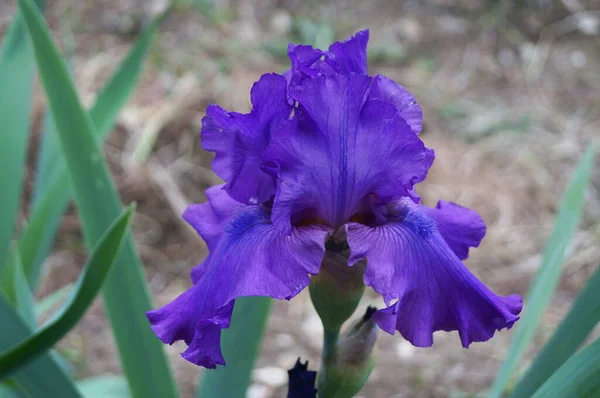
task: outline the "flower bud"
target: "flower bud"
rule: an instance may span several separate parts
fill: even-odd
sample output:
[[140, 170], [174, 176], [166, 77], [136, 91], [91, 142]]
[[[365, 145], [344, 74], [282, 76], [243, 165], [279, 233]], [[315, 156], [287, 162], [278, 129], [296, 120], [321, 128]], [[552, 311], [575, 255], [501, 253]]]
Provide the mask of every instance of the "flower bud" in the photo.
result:
[[336, 251], [327, 250], [318, 275], [312, 277], [309, 287], [310, 295], [315, 308], [322, 321], [325, 331], [339, 331], [342, 325], [352, 314], [356, 308], [362, 296], [364, 289], [362, 278], [364, 271], [364, 265], [359, 263], [349, 267], [347, 257], [343, 254], [342, 250]]
[[289, 382], [288, 387], [288, 393], [287, 398], [316, 398], [317, 394], [317, 390], [315, 388], [315, 384], [317, 372], [308, 370], [308, 360], [303, 364], [299, 357], [294, 367], [288, 371]]
[[362, 318], [355, 322], [343, 336], [338, 345], [338, 360], [349, 366], [353, 364], [362, 364], [370, 357], [376, 342], [377, 336], [377, 327], [371, 316], [378, 310], [375, 307], [369, 306]]
[[319, 373], [319, 397], [330, 398], [351, 398], [365, 385], [373, 368], [375, 359], [373, 352], [377, 338], [377, 327], [371, 317], [377, 308], [369, 307], [363, 317], [353, 324], [348, 331], [343, 334], [337, 345], [334, 355], [327, 360]]

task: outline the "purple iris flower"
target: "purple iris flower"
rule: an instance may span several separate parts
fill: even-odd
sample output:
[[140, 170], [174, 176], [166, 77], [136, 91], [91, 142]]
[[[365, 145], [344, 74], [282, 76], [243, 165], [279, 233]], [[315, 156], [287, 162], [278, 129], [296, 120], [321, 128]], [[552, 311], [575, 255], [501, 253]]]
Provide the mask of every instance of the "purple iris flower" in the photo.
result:
[[345, 42], [334, 42], [327, 52], [302, 45], [290, 45], [288, 51], [292, 67], [284, 75], [264, 74], [251, 90], [252, 111], [247, 114], [229, 112], [216, 105], [208, 106], [201, 133], [203, 148], [215, 152], [212, 169], [227, 183], [207, 189], [207, 203], [191, 205], [182, 215], [205, 240], [211, 254], [192, 271], [193, 286], [166, 306], [147, 313], [153, 330], [165, 344], [183, 340], [189, 346], [181, 355], [190, 362], [210, 368], [226, 364], [220, 349], [221, 330], [228, 327], [237, 296], [268, 296], [277, 299], [291, 299], [309, 284], [311, 275], [318, 274], [329, 241], [341, 239], [349, 250], [348, 267], [366, 263], [363, 282], [381, 294], [387, 305], [372, 316], [381, 329], [392, 334], [397, 330], [416, 347], [431, 347], [435, 330], [458, 331], [463, 346], [490, 339], [497, 330], [513, 326], [523, 306], [519, 295], [497, 296], [473, 275], [461, 262], [468, 257], [469, 247], [477, 247], [486, 232], [484, 221], [475, 211], [441, 200], [434, 209], [421, 205], [413, 187], [425, 179], [435, 154], [421, 142], [422, 114], [418, 103], [403, 87], [383, 76], [368, 76], [366, 50], [369, 32], [363, 30]]

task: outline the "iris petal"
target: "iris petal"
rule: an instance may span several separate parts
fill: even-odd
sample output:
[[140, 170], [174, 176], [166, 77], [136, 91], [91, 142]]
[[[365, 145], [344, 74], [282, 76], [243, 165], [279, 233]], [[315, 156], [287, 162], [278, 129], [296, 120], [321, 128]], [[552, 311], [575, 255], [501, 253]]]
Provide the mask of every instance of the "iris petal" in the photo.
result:
[[347, 225], [347, 236], [351, 251], [350, 264], [366, 258], [367, 267], [364, 277], [365, 284], [370, 285], [385, 298], [388, 307], [375, 313], [374, 319], [382, 329], [392, 334], [397, 330], [414, 345], [424, 347], [433, 345], [433, 332], [440, 330], [449, 331], [458, 330], [462, 345], [467, 348], [471, 342], [488, 341], [497, 330], [511, 327], [517, 319], [522, 307], [521, 297], [514, 295], [504, 297], [495, 294], [473, 275], [462, 263], [448, 245], [438, 230], [435, 221], [418, 205], [409, 200], [400, 200], [388, 215], [388, 223], [373, 227], [352, 223]]
[[359, 75], [346, 76], [338, 75], [329, 77], [321, 75], [314, 78], [304, 80], [301, 85], [290, 88], [292, 95], [300, 103], [293, 119], [284, 124], [263, 155], [267, 170], [276, 175], [279, 181], [273, 208], [273, 222], [287, 234], [291, 229], [290, 219], [293, 215], [308, 209], [315, 210], [317, 218], [324, 220], [331, 227], [338, 228], [351, 218], [362, 205], [366, 196], [373, 192], [383, 198], [395, 198], [411, 195], [413, 186], [424, 179], [433, 161], [433, 151], [426, 148], [423, 143], [400, 116], [393, 105], [370, 98], [372, 78]]
[[440, 200], [437, 204], [436, 208], [430, 208], [422, 207], [428, 216], [435, 220], [439, 232], [449, 246], [459, 259], [463, 260], [468, 258], [469, 247], [478, 247], [486, 232], [486, 227], [482, 218], [473, 210], [451, 202]]
[[165, 306], [147, 313], [153, 331], [164, 344], [172, 344], [176, 341], [182, 340], [188, 345], [188, 349], [182, 353], [183, 357], [195, 364], [209, 368], [214, 368], [218, 365], [226, 365], [220, 349], [220, 334], [222, 329], [229, 327], [234, 301], [220, 308], [211, 307], [209, 292], [203, 290], [202, 284], [196, 284]]
[[375, 79], [373, 86], [373, 97], [392, 104], [398, 109], [403, 118], [417, 135], [422, 131], [422, 111], [415, 99], [405, 88], [394, 81], [384, 76], [378, 75]]
[[339, 64], [338, 73], [349, 75], [355, 73], [365, 75], [367, 74], [367, 46], [369, 38], [369, 30], [364, 30], [358, 32], [353, 36], [343, 42], [334, 42], [329, 48], [328, 57]]
[[217, 245], [203, 264], [203, 273], [192, 287], [166, 306], [147, 313], [153, 329], [163, 342], [170, 344], [178, 340], [184, 340], [189, 347], [182, 355], [190, 361], [206, 367], [212, 367], [223, 363], [219, 347], [220, 329], [228, 327], [234, 300], [241, 296], [269, 296], [277, 299], [292, 298], [307, 286], [310, 280], [309, 274], [317, 274], [324, 254], [324, 243], [329, 231], [324, 228], [311, 226], [295, 228], [290, 235], [283, 235], [270, 223], [268, 210], [262, 206], [247, 206], [237, 212], [225, 229]]
[[291, 64], [291, 76], [301, 72], [309, 76], [315, 76], [319, 73], [331, 74], [333, 71], [330, 66], [319, 62], [324, 54], [322, 50], [316, 49], [309, 45], [297, 45], [290, 43], [288, 46], [288, 54]]
[[201, 138], [204, 149], [215, 152], [215, 157], [212, 164], [213, 169], [217, 175], [227, 182], [224, 189], [235, 199], [240, 202], [253, 204], [268, 201], [274, 193], [274, 180], [260, 169], [260, 154], [267, 146], [272, 135], [282, 122], [288, 119], [292, 109], [287, 98], [287, 83], [284, 76], [275, 74], [265, 74], [253, 86], [251, 91], [252, 111], [248, 114], [229, 112], [218, 106], [210, 105], [202, 122]]
[[[320, 73], [329, 76], [337, 73], [346, 76], [353, 74], [367, 75], [367, 46], [369, 38], [369, 30], [364, 30], [357, 33], [346, 41], [334, 43], [329, 47], [329, 51], [323, 51], [307, 45], [299, 45], [289, 44], [288, 53], [292, 67], [286, 74], [289, 85], [299, 85], [306, 77], [314, 77]], [[394, 105], [401, 115], [416, 134], [422, 132], [422, 111], [415, 99], [405, 88], [388, 77], [377, 75], [373, 84], [373, 97]]]
[[[369, 37], [369, 31], [365, 30], [357, 33], [353, 36], [343, 42], [335, 42], [330, 46], [328, 51], [317, 49], [309, 45], [300, 45], [290, 44], [288, 47], [288, 53], [291, 63], [291, 68], [289, 76], [301, 74], [308, 76], [313, 77], [320, 73], [329, 76], [338, 73], [348, 76], [351, 74], [356, 74], [367, 75], [367, 45]], [[301, 79], [296, 81], [300, 83]]]
[[[185, 210], [182, 216], [196, 231], [202, 237], [210, 251], [215, 249], [220, 239], [224, 229], [229, 223], [237, 211], [246, 205], [236, 201], [223, 189], [225, 185], [221, 184], [209, 188], [204, 192], [207, 198], [206, 202], [199, 204], [192, 204]], [[194, 284], [202, 277], [206, 269], [206, 264], [203, 262], [191, 269], [191, 279]]]
[[204, 192], [207, 198], [206, 202], [199, 204], [192, 204], [185, 210], [182, 216], [198, 233], [204, 239], [210, 251], [215, 248], [219, 240], [223, 230], [237, 211], [246, 205], [231, 198], [227, 192], [223, 189], [225, 185], [221, 184], [209, 188]]

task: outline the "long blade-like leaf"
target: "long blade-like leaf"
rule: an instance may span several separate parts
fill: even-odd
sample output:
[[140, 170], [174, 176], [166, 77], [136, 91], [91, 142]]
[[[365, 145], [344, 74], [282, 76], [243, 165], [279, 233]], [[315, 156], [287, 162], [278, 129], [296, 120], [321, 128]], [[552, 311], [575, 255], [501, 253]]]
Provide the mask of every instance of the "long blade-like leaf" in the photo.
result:
[[43, 271], [48, 271], [42, 268], [44, 261], [49, 255], [64, 212], [72, 195], [72, 189], [64, 163], [55, 129], [52, 113], [48, 111], [44, 119], [42, 140], [39, 148], [35, 182], [28, 222], [21, 234], [19, 242], [23, 256], [23, 266], [32, 291], [37, 291], [38, 284], [43, 277]]
[[[121, 206], [118, 194], [100, 150], [89, 115], [84, 111], [78, 98], [73, 82], [42, 17], [29, 0], [18, 0], [33, 42], [39, 72], [54, 116], [58, 134], [66, 163], [70, 174], [88, 246], [93, 246], [98, 240], [110, 221], [120, 213]], [[129, 382], [133, 396], [139, 398], [157, 397], [168, 398], [177, 396], [173, 378], [162, 346], [149, 327], [145, 314], [151, 307], [142, 265], [130, 236], [104, 288], [104, 301], [120, 354], [124, 372]]]
[[3, 384], [0, 384], [0, 398], [20, 398], [17, 389], [18, 386], [14, 385], [10, 385], [7, 383]]
[[155, 18], [146, 28], [134, 45], [128, 55], [97, 96], [96, 101], [90, 112], [90, 116], [94, 126], [98, 139], [103, 140], [108, 136], [114, 124], [121, 109], [126, 102], [136, 85], [142, 69], [144, 59], [152, 43], [158, 27], [171, 11], [172, 7], [170, 7]]
[[31, 46], [27, 38], [27, 31], [21, 15], [17, 14], [5, 38], [0, 54], [0, 120], [2, 124], [2, 132], [0, 136], [0, 170], [3, 170], [2, 183], [2, 194], [0, 198], [0, 266], [5, 259], [13, 233], [21, 195], [21, 189], [26, 148], [29, 130], [31, 108], [34, 60]]
[[98, 376], [77, 382], [77, 386], [85, 397], [86, 398], [129, 398], [131, 395], [127, 382], [123, 377], [117, 376]]
[[0, 283], [1, 289], [23, 319], [27, 323], [30, 328], [36, 328], [36, 320], [34, 312], [34, 307], [33, 296], [26, 279], [22, 266], [21, 257], [17, 248], [13, 248], [7, 262], [0, 273]]
[[594, 342], [583, 348], [580, 352], [573, 356], [558, 369], [535, 393], [531, 398], [562, 398], [571, 397], [576, 398], [583, 397], [587, 397], [591, 398], [600, 396], [600, 337], [594, 341]]
[[50, 189], [54, 181], [61, 173], [65, 175], [65, 167], [60, 148], [60, 144], [56, 135], [54, 120], [50, 111], [46, 111], [42, 126], [42, 133], [41, 142], [38, 150], [34, 188], [32, 196], [32, 205], [34, 209]]
[[260, 347], [270, 308], [271, 300], [265, 297], [241, 297], [236, 300], [230, 328], [224, 330], [221, 342], [222, 349], [227, 365], [213, 370], [205, 370], [202, 382], [197, 392], [197, 398], [214, 397], [244, 397], [249, 383], [254, 363]]
[[[35, 289], [40, 277], [42, 261], [47, 257], [64, 211], [72, 195], [72, 189], [68, 180], [66, 187], [60, 188], [55, 185], [63, 183], [63, 178], [69, 175], [63, 159], [53, 116], [50, 111], [44, 122], [44, 133], [40, 150], [37, 168], [37, 175], [34, 194], [34, 212], [30, 223], [32, 228], [37, 228], [35, 239], [36, 245], [28, 247], [27, 258], [23, 259], [25, 270], [32, 289]], [[120, 110], [131, 94], [140, 76], [145, 57], [150, 47], [159, 25], [169, 13], [169, 9], [157, 17], [147, 26], [126, 57], [100, 92], [90, 111], [90, 115], [93, 122], [98, 140], [105, 140], [111, 131]], [[44, 210], [37, 208], [45, 194], [53, 195], [52, 205]], [[34, 224], [34, 218], [44, 218], [43, 226]], [[31, 233], [28, 227], [23, 233], [23, 238]], [[24, 257], [26, 250], [22, 250]], [[38, 211], [44, 213], [38, 215]]]
[[592, 144], [583, 156], [578, 165], [561, 201], [552, 233], [546, 245], [539, 270], [532, 284], [523, 314], [513, 337], [505, 360], [489, 393], [489, 397], [498, 398], [502, 395], [524, 352], [531, 340], [554, 291], [559, 279], [566, 249], [575, 231], [580, 219], [584, 203], [584, 196], [592, 168], [596, 149]]
[[35, 327], [37, 323], [36, 323], [34, 299], [33, 294], [26, 279], [23, 269], [19, 250], [15, 250], [14, 258], [15, 268], [15, 288], [17, 303], [17, 307], [22, 317], [31, 327]]
[[0, 380], [4, 379], [23, 366], [47, 351], [71, 330], [83, 316], [97, 295], [111, 269], [115, 259], [121, 249], [127, 229], [134, 213], [135, 206], [131, 206], [118, 217], [101, 238], [91, 253], [89, 259], [77, 281], [74, 293], [55, 318], [29, 337], [13, 347], [0, 353]]
[[35, 303], [34, 313], [37, 319], [45, 315], [54, 307], [69, 297], [72, 292], [73, 288], [73, 284], [67, 284], [61, 288], [49, 294]]
[[[67, 172], [54, 177], [52, 184], [49, 184], [48, 191], [41, 197], [29, 219], [29, 221], [20, 238], [19, 243], [19, 249], [22, 254], [22, 263], [25, 274], [28, 278], [29, 285], [34, 288], [37, 284], [40, 274], [40, 266], [50, 247], [51, 240], [47, 242], [49, 224], [58, 226], [62, 212], [66, 206], [71, 190]], [[42, 245], [48, 246], [41, 250]]]
[[568, 358], [572, 356], [600, 321], [600, 265], [595, 273], [589, 280], [577, 298], [566, 317], [561, 321], [560, 325], [538, 355], [511, 395], [514, 398], [523, 398], [530, 397]]
[[[46, 398], [50, 397], [73, 398], [82, 398], [75, 385], [63, 369], [52, 357], [48, 352], [22, 368], [14, 375], [13, 379], [21, 388], [27, 392], [27, 396], [34, 398]], [[9, 301], [0, 293], [0, 350], [4, 350], [16, 344], [30, 335], [32, 331], [18, 314]]]

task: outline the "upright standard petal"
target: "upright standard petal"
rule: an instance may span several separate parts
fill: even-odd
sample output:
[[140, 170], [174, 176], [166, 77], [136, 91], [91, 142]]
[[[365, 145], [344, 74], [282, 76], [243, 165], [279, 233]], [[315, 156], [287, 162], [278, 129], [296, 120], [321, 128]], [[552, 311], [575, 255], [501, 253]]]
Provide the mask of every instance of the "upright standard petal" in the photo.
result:
[[485, 222], [478, 213], [473, 210], [451, 202], [440, 200], [435, 208], [429, 208], [422, 206], [423, 211], [436, 222], [437, 228], [439, 232], [450, 248], [457, 256], [461, 260], [468, 258], [469, 247], [478, 247], [486, 232]]
[[338, 228], [351, 218], [361, 207], [367, 195], [374, 193], [383, 198], [394, 198], [411, 195], [413, 186], [424, 179], [435, 156], [411, 130], [392, 105], [370, 98], [372, 78], [359, 75], [346, 77], [341, 75], [321, 76], [304, 80], [301, 85], [290, 88], [292, 95], [300, 103], [293, 119], [284, 124], [263, 155], [265, 169], [276, 175], [279, 181], [273, 208], [272, 221], [285, 233], [291, 230], [290, 218], [297, 213], [308, 210], [315, 211], [315, 216], [334, 228]]
[[449, 331], [458, 330], [462, 345], [467, 348], [471, 342], [488, 341], [497, 330], [511, 327], [517, 319], [522, 307], [522, 299], [516, 295], [504, 297], [495, 294], [480, 281], [464, 266], [445, 241], [436, 227], [436, 222], [412, 201], [404, 199], [389, 205], [388, 223], [373, 227], [352, 223], [347, 225], [347, 238], [351, 250], [350, 265], [362, 259], [366, 259], [367, 267], [364, 277], [365, 284], [370, 285], [383, 296], [389, 306], [373, 315], [376, 322], [384, 331], [393, 334], [396, 329], [415, 346], [425, 347], [433, 345], [433, 332], [440, 330]]
[[290, 43], [288, 46], [288, 57], [290, 58], [291, 68], [291, 76], [301, 72], [309, 76], [315, 76], [319, 73], [331, 74], [334, 73], [333, 69], [325, 64], [319, 62], [324, 54], [322, 50], [316, 49], [309, 45], [297, 45]]
[[328, 57], [339, 65], [337, 71], [348, 76], [352, 73], [367, 75], [367, 46], [369, 38], [369, 30], [364, 30], [358, 32], [353, 36], [343, 42], [336, 42], [331, 45], [327, 54]]
[[[330, 46], [328, 51], [323, 51], [308, 45], [299, 45], [289, 44], [288, 53], [292, 66], [290, 70], [286, 72], [286, 78], [291, 86], [301, 84], [305, 78], [317, 76], [319, 74], [330, 76], [337, 73], [347, 76], [354, 74], [367, 75], [367, 46], [369, 38], [369, 30], [359, 31], [345, 42], [335, 42]], [[415, 133], [419, 134], [422, 130], [422, 111], [415, 99], [405, 88], [387, 77], [379, 75], [373, 80], [372, 97], [394, 105], [402, 117]]]
[[316, 49], [309, 45], [297, 45], [290, 43], [288, 46], [288, 57], [290, 58], [291, 68], [284, 73], [288, 84], [288, 102], [293, 105], [295, 101], [290, 93], [289, 88], [301, 84], [303, 80], [321, 74], [329, 76], [336, 73], [337, 63], [332, 62], [321, 49]]
[[369, 31], [365, 30], [357, 33], [353, 36], [343, 42], [335, 42], [330, 46], [328, 51], [316, 49], [309, 45], [300, 45], [290, 44], [288, 47], [288, 54], [292, 66], [291, 71], [291, 76], [301, 73], [312, 77], [316, 76], [320, 73], [329, 76], [338, 73], [347, 76], [351, 74], [356, 74], [367, 75], [367, 45], [369, 37]]
[[417, 135], [422, 131], [422, 111], [415, 99], [405, 88], [392, 80], [382, 75], [375, 76], [373, 87], [373, 97], [392, 104], [396, 107], [403, 118]]
[[287, 99], [287, 83], [284, 76], [275, 74], [265, 74], [253, 86], [251, 91], [252, 111], [248, 114], [242, 114], [234, 112], [228, 112], [216, 105], [210, 105], [202, 122], [201, 138], [203, 147], [207, 150], [216, 152], [212, 165], [215, 172], [226, 181], [225, 190], [235, 199], [240, 202], [254, 204], [268, 201], [274, 193], [274, 182], [272, 178], [261, 170], [259, 158], [261, 153], [267, 146], [272, 135], [282, 122], [288, 119], [291, 113], [292, 109]]
[[241, 296], [269, 296], [277, 299], [292, 298], [309, 284], [309, 274], [317, 274], [324, 254], [324, 243], [329, 232], [321, 227], [308, 226], [295, 228], [290, 235], [283, 235], [270, 222], [268, 210], [263, 206], [248, 206], [238, 211], [224, 230], [217, 245], [204, 262], [202, 275], [191, 288], [166, 306], [148, 313], [148, 317], [156, 334], [164, 342], [170, 344], [177, 340], [184, 340], [189, 347], [182, 355], [189, 361], [207, 367], [213, 367], [224, 362], [219, 348], [220, 330], [228, 327], [234, 300]]

